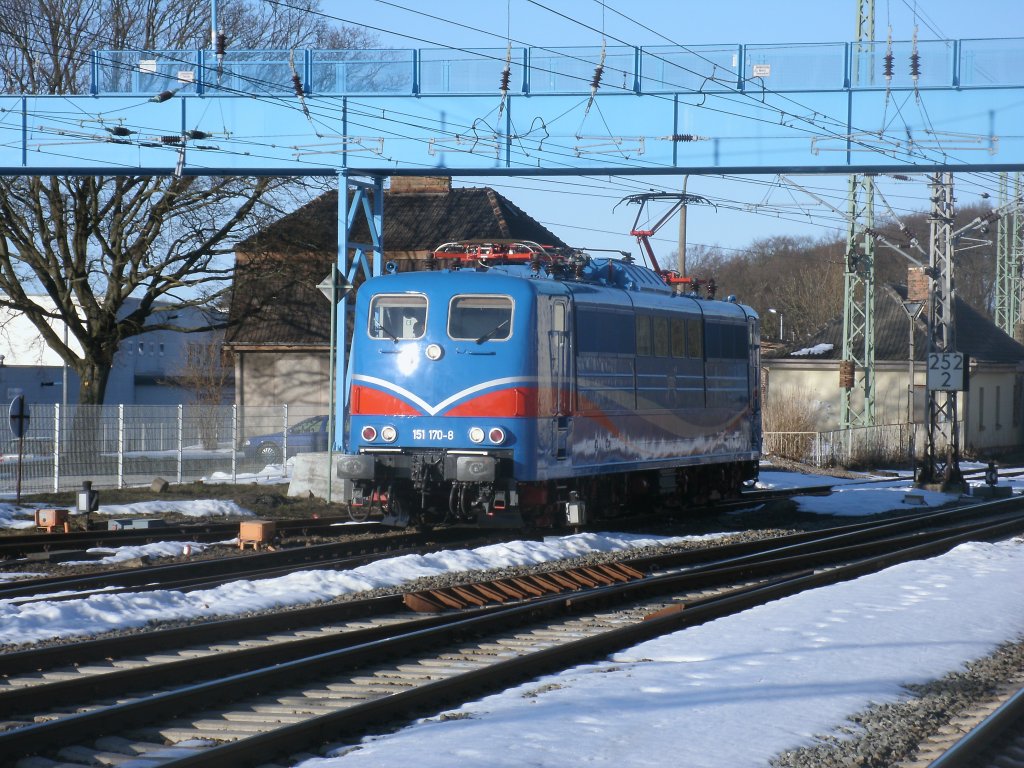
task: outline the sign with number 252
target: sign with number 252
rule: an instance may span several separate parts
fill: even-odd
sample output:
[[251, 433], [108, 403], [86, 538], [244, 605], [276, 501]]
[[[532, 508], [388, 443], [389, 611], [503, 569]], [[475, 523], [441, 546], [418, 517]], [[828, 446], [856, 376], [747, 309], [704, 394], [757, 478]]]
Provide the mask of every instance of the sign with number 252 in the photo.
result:
[[964, 391], [965, 378], [964, 373], [965, 367], [964, 355], [960, 353], [929, 353], [927, 363], [927, 388], [931, 390]]

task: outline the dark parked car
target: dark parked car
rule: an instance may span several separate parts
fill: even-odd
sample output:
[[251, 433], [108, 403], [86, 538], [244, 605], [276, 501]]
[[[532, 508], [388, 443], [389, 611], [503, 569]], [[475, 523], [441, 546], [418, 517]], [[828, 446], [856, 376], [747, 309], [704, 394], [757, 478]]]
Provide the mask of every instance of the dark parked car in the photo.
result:
[[[328, 443], [327, 429], [328, 415], [321, 415], [304, 419], [287, 429], [287, 457], [303, 452], [326, 451]], [[270, 434], [251, 436], [243, 441], [242, 448], [245, 457], [258, 459], [268, 464], [280, 463], [283, 457], [285, 440], [282, 431]]]

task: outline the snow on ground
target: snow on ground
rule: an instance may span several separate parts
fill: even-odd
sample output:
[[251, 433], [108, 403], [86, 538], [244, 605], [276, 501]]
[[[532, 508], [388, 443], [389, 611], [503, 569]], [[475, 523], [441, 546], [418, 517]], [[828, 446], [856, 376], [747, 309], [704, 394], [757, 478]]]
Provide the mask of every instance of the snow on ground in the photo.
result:
[[254, 513], [239, 506], [236, 502], [229, 500], [155, 500], [146, 502], [139, 502], [128, 504], [100, 504], [97, 514], [118, 517], [132, 517], [142, 515], [178, 514], [187, 517], [205, 518], [212, 517], [255, 517]]
[[1024, 634], [1024, 603], [1015, 597], [1024, 576], [1024, 541], [995, 544], [968, 543], [941, 557], [897, 566], [847, 583], [808, 592], [637, 645], [597, 664], [586, 664], [474, 702], [383, 737], [371, 738], [337, 758], [307, 760], [301, 768], [405, 768], [450, 768], [561, 767], [566, 765], [711, 768], [763, 768], [777, 752], [810, 743], [814, 735], [836, 729], [849, 715], [871, 704], [904, 698], [906, 684], [931, 680]]
[[824, 478], [820, 476], [773, 470], [761, 470], [756, 487], [760, 489], [795, 489], [832, 483], [835, 487], [834, 492], [826, 496], [795, 496], [794, 500], [800, 512], [839, 516], [862, 516], [886, 512], [911, 512], [924, 506], [937, 507], [957, 500], [959, 495], [914, 489], [912, 477], [899, 477], [888, 479], [867, 476], [861, 479], [853, 478]]
[[268, 465], [257, 472], [238, 472], [234, 473], [217, 471], [208, 476], [202, 478], [202, 482], [212, 484], [216, 483], [223, 484], [258, 484], [263, 485], [289, 483], [294, 461], [294, 457], [289, 459], [286, 464]]
[[[814, 735], [844, 726], [846, 717], [870, 704], [903, 698], [906, 684], [933, 679], [1024, 635], [1024, 603], [1017, 598], [1024, 575], [1024, 539], [1010, 542], [965, 544], [943, 556], [901, 565], [854, 581], [802, 594], [638, 645], [599, 663], [584, 665], [461, 707], [456, 718], [431, 718], [388, 736], [370, 738], [338, 757], [306, 761], [305, 768], [415, 766], [419, 768], [590, 765], [661, 766], [667, 763], [708, 768], [762, 766], [778, 751], [810, 743]], [[63, 636], [79, 636], [166, 619], [204, 618], [330, 599], [341, 594], [397, 584], [436, 573], [546, 562], [594, 551], [620, 550], [669, 540], [625, 534], [589, 534], [390, 559], [345, 572], [311, 570], [257, 582], [241, 581], [187, 594], [174, 591], [97, 595], [64, 601], [0, 602], [0, 643], [23, 643]], [[933, 507], [953, 497], [914, 490], [906, 477], [874, 484], [866, 480], [839, 481], [832, 495], [797, 497], [802, 510], [824, 514], [867, 515], [921, 507], [906, 500], [909, 491]], [[766, 469], [761, 474], [761, 487], [806, 487], [834, 480]], [[137, 505], [126, 505], [118, 514], [141, 514]], [[18, 511], [9, 506], [0, 520], [13, 519]]]
[[326, 601], [345, 594], [398, 585], [418, 578], [460, 571], [531, 565], [569, 558], [593, 552], [606, 552], [718, 536], [669, 538], [629, 534], [605, 534], [588, 533], [565, 537], [552, 537], [542, 542], [518, 541], [467, 550], [450, 550], [424, 555], [409, 555], [380, 561], [347, 571], [310, 570], [258, 581], [236, 581], [207, 590], [187, 592], [155, 591], [140, 593], [96, 594], [83, 599], [54, 601], [43, 600], [22, 604], [0, 599], [0, 644], [32, 642], [60, 637], [82, 637], [120, 628], [137, 627], [157, 620], [196, 619], [235, 615], [247, 612]]
[[0, 528], [20, 529], [35, 528], [34, 511], [36, 507], [28, 507], [5, 502], [0, 502]]
[[58, 566], [109, 565], [145, 558], [151, 560], [155, 559], [195, 555], [212, 546], [223, 545], [238, 545], [238, 538], [214, 543], [207, 543], [184, 541], [176, 541], [156, 542], [143, 545], [115, 547], [102, 547], [88, 548], [87, 552], [97, 554], [104, 554], [107, 556], [96, 559], [84, 561], [61, 561]]

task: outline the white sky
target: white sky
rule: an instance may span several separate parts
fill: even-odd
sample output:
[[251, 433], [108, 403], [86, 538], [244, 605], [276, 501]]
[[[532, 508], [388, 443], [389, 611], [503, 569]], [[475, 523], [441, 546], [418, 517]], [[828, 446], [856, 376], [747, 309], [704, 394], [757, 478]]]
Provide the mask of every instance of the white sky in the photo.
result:
[[[1024, 603], [1018, 599], [1024, 576], [1024, 540], [994, 544], [968, 543], [943, 556], [902, 565], [851, 582], [799, 595], [639, 645], [607, 660], [546, 677], [459, 709], [468, 718], [444, 721], [432, 718], [386, 737], [372, 739], [343, 757], [305, 762], [306, 768], [361, 765], [428, 768], [518, 766], [664, 766], [666, 754], [678, 765], [723, 768], [762, 766], [778, 751], [809, 743], [814, 735], [843, 726], [847, 717], [874, 702], [893, 701], [905, 695], [902, 685], [933, 679], [1024, 635]], [[92, 596], [81, 600], [27, 602], [0, 601], [0, 643], [89, 634], [119, 627], [138, 626], [152, 619], [197, 618], [315, 601], [442, 572], [544, 562], [594, 551], [618, 550], [651, 543], [649, 537], [605, 532], [390, 559], [345, 572], [311, 570], [257, 582], [242, 581], [188, 594], [174, 591]], [[841, 482], [831, 497], [797, 497], [802, 511], [852, 516], [920, 508], [906, 501], [909, 479], [881, 483]], [[804, 487], [834, 480], [765, 469], [761, 474], [762, 487]], [[176, 554], [184, 543], [163, 543], [131, 554]], [[949, 495], [924, 493], [924, 501], [931, 506], [951, 500]], [[6, 519], [30, 511], [7, 508]]]

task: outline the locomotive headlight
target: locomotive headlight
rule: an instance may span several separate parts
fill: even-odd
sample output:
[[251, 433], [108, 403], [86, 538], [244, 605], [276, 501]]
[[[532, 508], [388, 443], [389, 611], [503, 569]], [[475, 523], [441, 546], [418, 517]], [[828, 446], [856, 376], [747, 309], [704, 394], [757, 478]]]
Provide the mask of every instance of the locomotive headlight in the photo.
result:
[[364, 441], [371, 442], [375, 440], [377, 436], [377, 430], [372, 426], [367, 425], [362, 428], [361, 432], [361, 436]]
[[474, 443], [480, 443], [484, 441], [485, 435], [484, 430], [479, 427], [471, 427], [469, 431], [469, 436], [470, 440]]
[[381, 437], [384, 442], [391, 443], [397, 439], [398, 434], [395, 427], [389, 425], [383, 427], [381, 430]]
[[488, 435], [490, 442], [497, 445], [505, 442], [506, 434], [504, 430], [498, 427], [490, 428]]
[[430, 343], [425, 349], [425, 356], [432, 361], [437, 361], [442, 357], [443, 353], [441, 346], [435, 343]]

